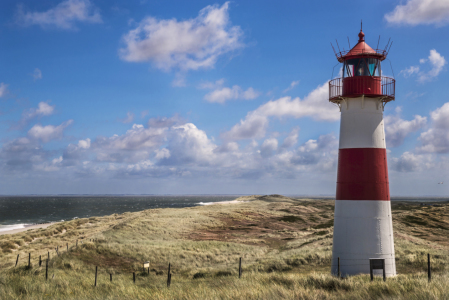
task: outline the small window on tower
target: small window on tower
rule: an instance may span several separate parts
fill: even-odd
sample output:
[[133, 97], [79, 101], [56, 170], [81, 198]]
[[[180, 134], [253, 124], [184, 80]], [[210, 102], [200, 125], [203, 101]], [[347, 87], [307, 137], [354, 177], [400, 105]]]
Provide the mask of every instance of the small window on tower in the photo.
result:
[[361, 58], [360, 60], [359, 58], [359, 63], [356, 68], [355, 71], [355, 76], [370, 76], [370, 73], [367, 65], [365, 59]]
[[369, 72], [371, 76], [381, 76], [380, 71], [380, 62], [378, 59], [372, 58], [368, 58], [367, 60], [369, 68]]

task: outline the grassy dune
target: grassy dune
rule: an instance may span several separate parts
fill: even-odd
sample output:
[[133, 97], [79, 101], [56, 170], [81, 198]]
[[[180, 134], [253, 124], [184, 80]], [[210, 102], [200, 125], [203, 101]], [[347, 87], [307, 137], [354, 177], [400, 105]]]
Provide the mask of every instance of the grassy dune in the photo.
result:
[[[423, 206], [407, 203], [394, 203], [392, 207], [398, 276], [383, 282], [380, 278], [371, 283], [368, 276], [364, 275], [343, 279], [334, 278], [329, 274], [331, 261], [334, 201], [324, 200], [293, 199], [277, 195], [243, 197], [238, 199], [246, 202], [177, 209], [153, 209], [140, 212], [73, 220], [53, 225], [47, 228], [0, 236], [0, 299], [185, 299], [449, 299], [449, 202], [439, 206]], [[38, 267], [39, 254], [45, 259], [49, 250], [51, 257], [49, 264], [49, 280], [45, 282], [45, 265]], [[433, 279], [431, 283], [427, 282], [427, 252], [432, 255]], [[172, 265], [172, 283], [170, 289], [166, 286], [168, 262]], [[243, 257], [243, 277], [238, 279], [238, 258]], [[150, 261], [150, 275], [142, 270], [143, 261]], [[93, 286], [95, 266], [99, 268], [97, 288]], [[18, 267], [14, 267], [17, 254], [21, 254]], [[28, 253], [31, 253], [32, 267], [28, 268]], [[132, 280], [132, 271], [137, 273], [136, 284]], [[59, 256], [55, 251], [56, 246], [60, 247]], [[113, 274], [113, 281], [109, 282], [109, 274]], [[78, 248], [74, 243], [78, 239]]]

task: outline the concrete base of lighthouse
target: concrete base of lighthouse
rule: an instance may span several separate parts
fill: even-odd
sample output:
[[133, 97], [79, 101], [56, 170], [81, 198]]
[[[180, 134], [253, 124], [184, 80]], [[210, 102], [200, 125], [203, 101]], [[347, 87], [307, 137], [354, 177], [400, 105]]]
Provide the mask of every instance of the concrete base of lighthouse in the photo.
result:
[[[340, 258], [340, 271], [342, 276], [362, 274], [369, 274], [370, 270], [369, 263], [369, 258], [385, 258], [386, 277], [395, 276], [396, 274], [393, 233], [390, 201], [386, 201], [378, 200], [374, 201], [368, 200], [336, 200], [335, 208], [333, 246], [332, 265], [332, 274], [337, 275], [338, 257]], [[380, 271], [380, 275], [382, 270], [375, 270], [375, 274]]]

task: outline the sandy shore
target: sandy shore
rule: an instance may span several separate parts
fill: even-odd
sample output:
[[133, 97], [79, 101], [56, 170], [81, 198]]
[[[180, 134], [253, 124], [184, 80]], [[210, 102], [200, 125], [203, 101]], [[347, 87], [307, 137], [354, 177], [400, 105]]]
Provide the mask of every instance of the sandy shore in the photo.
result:
[[32, 229], [46, 228], [51, 225], [58, 223], [59, 222], [55, 222], [51, 223], [46, 223], [42, 224], [28, 225], [23, 228], [9, 230], [0, 232], [0, 235], [9, 234], [13, 234], [25, 231]]

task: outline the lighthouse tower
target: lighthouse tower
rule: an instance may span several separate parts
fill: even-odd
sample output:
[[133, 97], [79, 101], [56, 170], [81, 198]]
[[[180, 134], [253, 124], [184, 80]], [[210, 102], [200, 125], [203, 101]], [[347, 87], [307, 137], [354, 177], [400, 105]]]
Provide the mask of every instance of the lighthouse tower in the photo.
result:
[[370, 258], [376, 258], [385, 259], [385, 266], [386, 276], [394, 276], [396, 272], [387, 162], [387, 157], [383, 116], [383, 111], [385, 104], [395, 99], [395, 79], [382, 76], [381, 67], [381, 62], [386, 59], [388, 43], [385, 49], [372, 49], [365, 41], [365, 34], [360, 30], [358, 43], [350, 50], [336, 52], [337, 60], [342, 63], [343, 71], [342, 78], [333, 79], [329, 83], [329, 101], [336, 103], [340, 107], [341, 117], [335, 210], [332, 263], [332, 273], [337, 275], [338, 257], [340, 261], [340, 271], [342, 276], [361, 274], [370, 274]]

